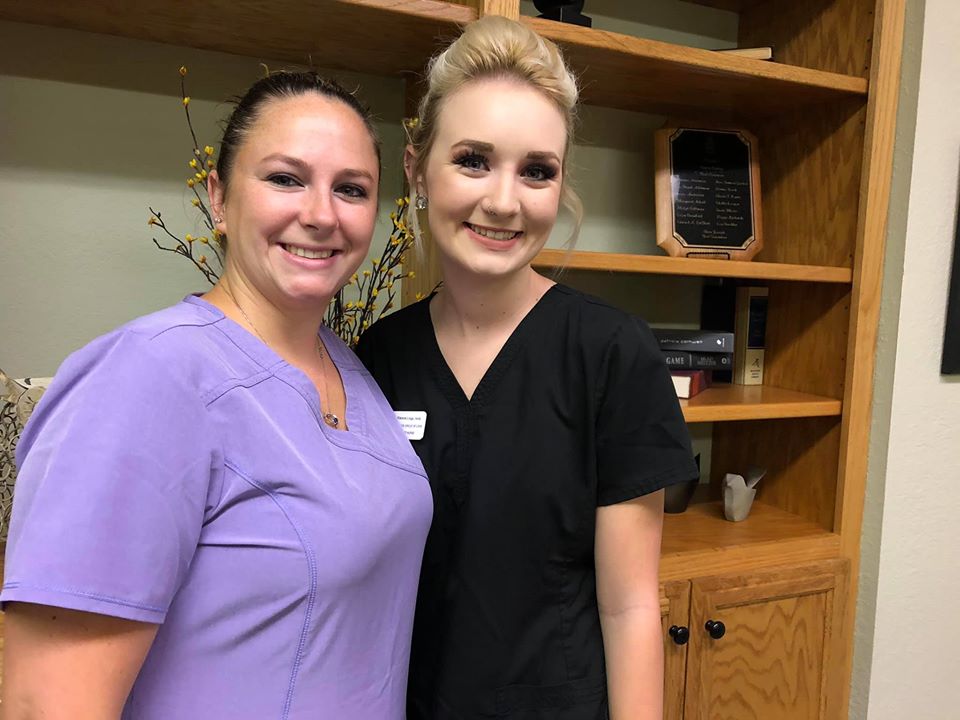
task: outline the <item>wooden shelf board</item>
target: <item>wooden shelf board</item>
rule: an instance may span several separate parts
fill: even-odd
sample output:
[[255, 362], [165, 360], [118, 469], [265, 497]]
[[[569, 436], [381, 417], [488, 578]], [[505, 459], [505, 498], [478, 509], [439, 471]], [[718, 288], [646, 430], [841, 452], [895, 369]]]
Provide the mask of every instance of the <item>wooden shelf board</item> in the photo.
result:
[[581, 69], [582, 97], [586, 103], [649, 113], [681, 116], [711, 110], [719, 113], [753, 117], [778, 114], [785, 110], [852, 97], [866, 104], [867, 81], [863, 78], [758, 60], [530, 17], [521, 20], [542, 35], [560, 44], [574, 67]]
[[650, 255], [580, 251], [569, 252], [555, 249], [544, 249], [538, 254], [533, 263], [535, 267], [546, 268], [561, 267], [578, 270], [620, 272], [631, 273], [717, 277], [835, 283], [852, 283], [852, 268], [778, 263], [728, 261], [724, 260], [670, 257], [663, 255]]
[[0, 19], [74, 29], [319, 67], [387, 75], [422, 72], [425, 62], [445, 40], [458, 36], [459, 27], [477, 18], [476, 9], [437, 0], [317, 0], [295, 3], [260, 0], [206, 0], [196, 3], [167, 0], [98, 0], [94, 3], [60, 0], [26, 3], [15, 0], [0, 0]]
[[838, 557], [840, 552], [840, 537], [800, 517], [761, 502], [754, 502], [749, 518], [737, 523], [724, 520], [722, 502], [712, 502], [692, 505], [682, 514], [665, 514], [661, 554], [660, 580], [683, 579], [725, 572], [748, 571], [764, 565], [792, 564]]
[[[27, 3], [16, 0], [0, 0], [0, 19], [54, 26], [308, 65], [384, 75], [416, 73], [444, 40], [457, 36], [459, 27], [478, 17], [475, 8], [436, 0], [316, 0], [297, 4], [250, 0], [210, 0], [200, 3], [181, 3], [170, 0], [99, 0], [95, 4], [61, 0]], [[584, 101], [610, 107], [665, 114], [684, 114], [713, 110], [724, 114], [734, 107], [737, 114], [764, 115], [845, 97], [866, 101], [867, 81], [861, 78], [761, 61], [524, 16], [522, 21], [563, 45], [574, 66], [581, 69]]]
[[768, 386], [752, 386], [719, 384], [704, 391], [690, 399], [680, 401], [686, 422], [707, 422], [833, 416], [840, 416], [842, 408], [842, 400]]
[[684, 2], [700, 5], [733, 12], [740, 12], [761, 2], [764, 0], [684, 0]]

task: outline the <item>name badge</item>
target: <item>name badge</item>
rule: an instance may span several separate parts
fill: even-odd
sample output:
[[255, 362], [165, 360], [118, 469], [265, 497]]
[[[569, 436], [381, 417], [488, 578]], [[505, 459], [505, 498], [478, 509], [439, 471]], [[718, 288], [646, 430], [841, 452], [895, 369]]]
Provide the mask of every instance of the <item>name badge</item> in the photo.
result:
[[423, 438], [425, 430], [427, 415], [426, 411], [395, 411], [395, 415], [401, 426], [406, 436], [410, 440], [419, 440]]

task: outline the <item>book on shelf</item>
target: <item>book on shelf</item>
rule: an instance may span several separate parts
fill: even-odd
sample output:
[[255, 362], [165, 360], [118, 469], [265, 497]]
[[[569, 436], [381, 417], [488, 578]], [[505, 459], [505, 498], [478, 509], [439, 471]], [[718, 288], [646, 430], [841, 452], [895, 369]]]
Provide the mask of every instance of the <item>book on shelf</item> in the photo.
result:
[[684, 351], [661, 351], [668, 369], [673, 370], [732, 370], [734, 366], [734, 353], [707, 353]]
[[734, 364], [734, 382], [743, 385], [761, 385], [763, 381], [766, 321], [769, 289], [765, 287], [754, 287], [747, 286], [737, 288], [736, 297], [736, 312]]
[[716, 49], [715, 52], [731, 54], [753, 59], [764, 60], [772, 60], [772, 47], [768, 46], [762, 46], [760, 47], [728, 48]]
[[734, 332], [718, 332], [703, 330], [695, 330], [668, 328], [651, 328], [662, 350], [695, 352], [702, 353], [734, 353]]
[[699, 370], [673, 370], [671, 375], [678, 398], [683, 399], [691, 399], [710, 386], [710, 376], [709, 371]]
[[[735, 328], [735, 317], [736, 283], [725, 279], [708, 279], [704, 284], [701, 297], [700, 318], [700, 328], [708, 330], [727, 332], [733, 332]], [[713, 371], [713, 379], [715, 383], [733, 383], [732, 371], [728, 370]]]

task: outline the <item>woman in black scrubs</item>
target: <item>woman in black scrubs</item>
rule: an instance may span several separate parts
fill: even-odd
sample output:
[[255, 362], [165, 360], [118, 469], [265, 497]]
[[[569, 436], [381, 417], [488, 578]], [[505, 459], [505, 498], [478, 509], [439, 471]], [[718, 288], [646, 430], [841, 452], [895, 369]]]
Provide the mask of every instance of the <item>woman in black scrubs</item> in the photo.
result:
[[425, 552], [416, 611], [408, 695], [408, 720], [467, 720], [491, 718], [570, 720], [661, 720], [663, 680], [658, 575], [663, 487], [697, 476], [687, 432], [669, 375], [649, 328], [626, 313], [535, 273], [530, 263], [549, 237], [561, 204], [578, 210], [566, 174], [577, 88], [556, 47], [518, 23], [491, 16], [474, 23], [430, 65], [428, 90], [404, 160], [416, 207], [439, 254], [444, 282], [439, 292], [380, 321], [363, 336], [358, 352], [403, 421], [431, 480], [436, 512]]

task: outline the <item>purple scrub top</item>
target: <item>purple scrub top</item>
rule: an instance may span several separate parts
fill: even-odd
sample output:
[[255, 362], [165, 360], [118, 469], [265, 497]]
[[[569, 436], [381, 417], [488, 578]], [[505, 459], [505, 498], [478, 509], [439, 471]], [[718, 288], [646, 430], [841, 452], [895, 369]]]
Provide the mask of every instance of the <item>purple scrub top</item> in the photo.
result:
[[430, 490], [422, 466], [377, 386], [350, 350], [327, 328], [320, 332], [346, 389], [348, 432], [331, 430], [321, 421], [317, 391], [307, 377], [210, 304], [192, 295], [176, 306], [139, 319], [89, 344], [66, 360], [32, 416], [17, 449], [19, 471], [0, 602], [24, 601], [161, 624], [123, 712], [125, 719], [220, 718], [260, 720], [279, 718], [399, 720], [403, 719], [412, 622], [422, 551], [433, 513]]

